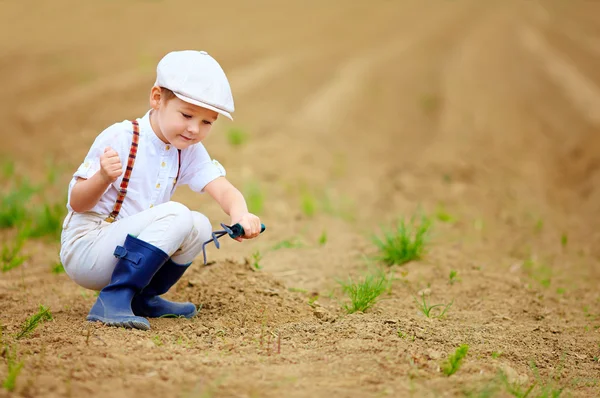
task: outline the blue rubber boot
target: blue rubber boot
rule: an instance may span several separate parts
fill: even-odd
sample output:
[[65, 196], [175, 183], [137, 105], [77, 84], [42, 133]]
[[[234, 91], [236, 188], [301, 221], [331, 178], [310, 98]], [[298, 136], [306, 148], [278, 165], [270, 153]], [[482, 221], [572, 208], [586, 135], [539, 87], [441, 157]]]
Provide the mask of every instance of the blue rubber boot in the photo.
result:
[[87, 316], [87, 321], [99, 321], [108, 325], [146, 330], [150, 330], [150, 325], [147, 319], [135, 315], [131, 308], [131, 303], [134, 296], [150, 283], [153, 277], [169, 257], [167, 253], [148, 243], [128, 235], [123, 246], [117, 246], [114, 253], [115, 257], [119, 258], [112, 275], [110, 283], [101, 290], [96, 302]]
[[166, 293], [181, 277], [192, 263], [178, 264], [169, 259], [155, 275], [149, 284], [138, 294], [133, 298], [132, 307], [134, 314], [147, 317], [181, 317], [190, 318], [196, 315], [197, 311], [196, 306], [189, 302], [184, 303], [172, 302], [158, 296]]

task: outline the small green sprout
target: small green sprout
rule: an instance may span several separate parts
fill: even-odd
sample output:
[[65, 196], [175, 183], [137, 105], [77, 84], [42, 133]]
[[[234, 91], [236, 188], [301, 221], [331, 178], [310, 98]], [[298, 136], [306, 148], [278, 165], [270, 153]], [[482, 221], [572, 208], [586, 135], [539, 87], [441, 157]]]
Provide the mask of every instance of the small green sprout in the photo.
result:
[[379, 259], [388, 265], [401, 265], [411, 261], [420, 259], [425, 252], [425, 244], [428, 232], [431, 225], [431, 220], [423, 216], [421, 222], [416, 226], [413, 219], [409, 224], [402, 219], [394, 232], [384, 230], [384, 235], [382, 239], [378, 237], [373, 238], [374, 242], [380, 251]]
[[59, 203], [52, 205], [46, 203], [41, 210], [32, 213], [32, 225], [29, 236], [34, 237], [39, 237], [48, 236], [53, 238], [59, 241], [62, 229], [62, 224], [66, 211], [63, 203]]
[[37, 190], [37, 188], [33, 186], [25, 179], [14, 184], [15, 186], [9, 189], [7, 193], [0, 194], [0, 228], [11, 228], [23, 224], [28, 220], [29, 212], [26, 205], [31, 197]]
[[442, 365], [441, 369], [445, 375], [450, 376], [457, 372], [461, 365], [463, 360], [466, 356], [468, 352], [469, 346], [465, 344], [463, 344], [456, 349], [455, 353], [449, 356], [446, 362]]
[[355, 282], [349, 277], [347, 282], [338, 281], [342, 287], [343, 292], [347, 295], [350, 300], [350, 305], [346, 304], [343, 307], [349, 315], [350, 314], [359, 311], [364, 312], [370, 308], [376, 303], [379, 296], [390, 288], [390, 282], [384, 273], [380, 271], [376, 274], [367, 274], [363, 279]]
[[256, 250], [252, 255], [252, 265], [255, 269], [259, 270], [263, 268], [262, 267], [260, 264], [261, 259], [262, 261], [262, 256], [259, 250]]
[[20, 252], [25, 240], [25, 238], [20, 234], [11, 245], [4, 243], [0, 255], [0, 269], [2, 272], [6, 272], [18, 267], [24, 262], [26, 258], [20, 255]]
[[301, 208], [304, 215], [308, 217], [312, 217], [315, 215], [317, 208], [317, 203], [316, 199], [313, 194], [306, 189], [302, 189], [301, 196]]
[[41, 323], [47, 320], [52, 320], [52, 316], [48, 307], [40, 305], [39, 311], [35, 314], [28, 318], [22, 326], [20, 332], [16, 335], [16, 339], [22, 338], [32, 333], [37, 327]]
[[4, 348], [4, 355], [6, 359], [7, 363], [8, 371], [6, 377], [2, 383], [3, 388], [9, 391], [14, 391], [16, 384], [16, 380], [19, 374], [23, 367], [24, 363], [23, 361], [19, 361], [17, 356], [16, 347], [12, 347], [7, 344]]
[[238, 128], [233, 128], [228, 131], [227, 135], [228, 143], [234, 147], [238, 147], [243, 145], [243, 144], [247, 142], [248, 138], [248, 134], [242, 130]]
[[568, 241], [568, 237], [566, 233], [563, 233], [561, 237], [561, 244], [564, 249], [567, 245]]
[[65, 270], [63, 264], [59, 261], [57, 261], [51, 268], [51, 272], [55, 274], [58, 274], [65, 273]]
[[455, 219], [450, 213], [448, 213], [443, 205], [439, 205], [436, 211], [436, 218], [440, 221], [446, 223], [452, 223], [456, 220]]
[[[453, 305], [453, 301], [448, 304], [442, 304], [428, 305], [425, 298], [425, 294], [422, 292], [422, 300], [420, 303], [414, 295], [413, 297], [417, 305], [419, 310], [428, 318], [442, 318], [450, 307]], [[434, 315], [430, 312], [434, 309], [440, 307], [444, 307], [442, 311], [438, 315]]]
[[403, 332], [402, 330], [398, 329], [397, 334], [399, 338], [406, 339], [410, 339], [411, 341], [415, 341], [415, 336], [414, 334], [409, 336], [408, 334]]
[[280, 242], [273, 246], [272, 250], [277, 250], [285, 248], [300, 248], [304, 246], [302, 242], [301, 242], [296, 238], [291, 238], [293, 239], [284, 240]]
[[493, 351], [491, 354], [492, 358], [496, 359], [500, 357], [502, 355], [502, 351]]
[[458, 273], [456, 270], [451, 270], [449, 276], [449, 284], [453, 285], [453, 284], [460, 279], [457, 277]]
[[535, 232], [539, 234], [543, 229], [544, 223], [544, 222], [541, 218], [539, 219], [538, 219], [535, 225]]
[[325, 231], [323, 231], [319, 238], [318, 242], [321, 247], [327, 243], [327, 232]]

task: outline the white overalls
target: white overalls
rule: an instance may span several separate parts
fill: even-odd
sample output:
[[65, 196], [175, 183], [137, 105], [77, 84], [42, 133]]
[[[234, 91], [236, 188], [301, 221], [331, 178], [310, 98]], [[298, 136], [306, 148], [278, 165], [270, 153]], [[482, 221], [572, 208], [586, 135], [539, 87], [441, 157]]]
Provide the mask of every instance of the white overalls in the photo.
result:
[[[217, 161], [213, 161], [201, 142], [179, 152], [176, 148], [164, 143], [156, 136], [150, 124], [149, 113], [137, 120], [139, 124], [139, 141], [134, 165], [126, 191], [126, 196], [113, 223], [106, 221], [107, 217], [114, 209], [125, 173], [110, 185], [95, 207], [85, 213], [76, 213], [67, 202], [68, 213], [63, 224], [60, 257], [67, 273], [77, 284], [89, 289], [100, 290], [109, 283], [117, 261], [113, 254], [115, 247], [124, 243], [126, 235], [130, 234], [161, 249], [169, 255], [175, 263], [184, 264], [189, 263], [202, 251], [201, 244], [211, 238], [212, 227], [208, 218], [199, 212], [191, 211], [185, 206], [170, 199], [178, 185], [189, 185], [193, 191], [201, 193], [207, 184], [217, 178], [226, 174], [224, 169]], [[131, 121], [123, 121], [107, 128], [97, 137], [83, 163], [75, 173], [69, 187], [69, 201], [72, 189], [78, 178], [88, 179], [100, 170], [100, 158], [105, 148], [110, 146], [118, 153], [125, 172], [133, 139], [133, 127]]]

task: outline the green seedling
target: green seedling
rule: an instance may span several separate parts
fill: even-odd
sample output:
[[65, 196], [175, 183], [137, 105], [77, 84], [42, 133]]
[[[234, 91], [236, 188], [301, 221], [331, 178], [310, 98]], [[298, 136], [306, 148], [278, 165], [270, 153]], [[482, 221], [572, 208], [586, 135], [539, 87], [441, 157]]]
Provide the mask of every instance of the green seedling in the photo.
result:
[[246, 183], [245, 189], [245, 193], [244, 195], [248, 204], [248, 209], [251, 213], [256, 214], [262, 213], [264, 206], [264, 196], [258, 184], [254, 182]]
[[26, 205], [37, 189], [29, 184], [26, 179], [15, 184], [16, 186], [11, 189], [5, 194], [1, 194], [0, 199], [0, 228], [10, 228], [24, 224], [27, 220], [28, 216], [28, 211]]
[[16, 335], [16, 339], [19, 339], [29, 335], [36, 329], [39, 324], [47, 320], [51, 320], [52, 318], [49, 308], [42, 305], [40, 305], [39, 311], [35, 314], [28, 318], [22, 326], [20, 332]]
[[11, 228], [17, 226], [21, 227], [25, 225], [29, 228], [30, 237], [39, 237], [48, 235], [58, 240], [61, 232], [61, 222], [65, 215], [66, 211], [64, 204], [67, 200], [55, 204], [41, 203], [37, 200], [32, 200], [36, 193], [43, 201], [44, 195], [53, 196], [43, 190], [50, 187], [57, 177], [58, 169], [50, 164], [45, 184], [37, 186], [30, 184], [28, 179], [14, 176], [14, 166], [5, 166], [4, 175], [11, 179], [4, 185], [8, 188], [6, 193], [0, 194], [0, 228]]
[[[425, 298], [425, 294], [422, 292], [422, 300], [420, 303], [414, 295], [413, 297], [417, 305], [419, 310], [428, 318], [442, 318], [450, 307], [453, 305], [453, 301], [448, 304], [442, 304], [428, 305]], [[437, 315], [433, 315], [431, 311], [436, 308], [441, 308], [439, 307], [444, 307], [442, 311]]]
[[502, 351], [495, 351], [491, 353], [492, 358], [496, 359], [500, 357], [502, 355]]
[[248, 134], [242, 130], [238, 128], [233, 128], [228, 131], [227, 135], [227, 139], [230, 145], [234, 147], [239, 147], [246, 143], [248, 139]]
[[16, 347], [12, 347], [7, 344], [4, 348], [4, 357], [6, 358], [8, 371], [6, 377], [2, 383], [3, 388], [9, 391], [14, 391], [16, 384], [16, 380], [19, 374], [23, 367], [24, 362], [19, 360], [17, 356]]
[[563, 233], [561, 237], [561, 245], [564, 249], [567, 245], [568, 241], [568, 237], [566, 233]]
[[436, 211], [436, 218], [440, 221], [446, 223], [452, 223], [456, 220], [455, 219], [452, 215], [448, 213], [442, 205], [439, 205]]
[[32, 226], [30, 232], [30, 237], [36, 237], [49, 236], [59, 241], [62, 229], [62, 221], [66, 215], [66, 211], [62, 203], [52, 205], [44, 204], [44, 208], [37, 212], [32, 214]]
[[552, 273], [552, 269], [545, 265], [534, 260], [534, 258], [530, 256], [523, 263], [522, 267], [526, 274], [531, 278], [537, 282], [544, 287], [547, 288], [551, 285]]
[[373, 306], [377, 301], [380, 295], [390, 288], [390, 281], [383, 272], [379, 272], [375, 274], [368, 273], [363, 279], [355, 282], [350, 277], [347, 282], [338, 281], [342, 287], [343, 292], [347, 295], [350, 300], [350, 304], [344, 304], [343, 308], [350, 314], [359, 311], [364, 312]]
[[55, 274], [58, 274], [65, 273], [65, 270], [63, 264], [59, 261], [57, 261], [51, 268], [51, 272]]
[[259, 249], [252, 254], [252, 266], [257, 270], [259, 270], [263, 268], [260, 264], [260, 262], [262, 259]]
[[156, 335], [152, 337], [152, 340], [156, 346], [162, 346], [163, 344], [163, 343], [159, 335]]
[[275, 250], [293, 248], [300, 248], [304, 246], [302, 242], [300, 242], [297, 238], [293, 238], [291, 239], [285, 240], [280, 242], [273, 246], [272, 250], [275, 251]]
[[308, 298], [308, 303], [311, 307], [315, 305], [313, 304], [319, 299], [319, 295], [318, 294], [314, 294]]
[[535, 233], [540, 234], [543, 229], [544, 225], [544, 221], [542, 219], [538, 219], [536, 223], [534, 228], [535, 232]]
[[317, 210], [317, 203], [316, 199], [313, 194], [306, 189], [302, 189], [301, 194], [301, 208], [304, 215], [308, 217], [313, 217]]
[[406, 333], [405, 334], [402, 330], [398, 329], [397, 333], [398, 337], [402, 338], [403, 339], [409, 339], [414, 342], [415, 340], [415, 336], [414, 334], [410, 336]]
[[27, 230], [20, 230], [17, 236], [10, 246], [9, 243], [4, 243], [2, 248], [0, 268], [2, 272], [6, 272], [18, 267], [24, 262], [26, 258], [20, 255], [21, 250], [25, 241], [27, 233]]
[[445, 375], [450, 376], [457, 372], [460, 367], [464, 358], [466, 357], [469, 347], [468, 345], [464, 344], [457, 348], [454, 354], [450, 355], [445, 363], [440, 367]]
[[453, 285], [453, 284], [460, 279], [457, 277], [458, 273], [456, 270], [451, 270], [449, 276], [449, 284]]
[[396, 231], [383, 231], [384, 235], [382, 239], [375, 237], [373, 239], [380, 252], [379, 259], [388, 265], [401, 265], [421, 258], [425, 251], [425, 245], [429, 229], [431, 225], [431, 220], [423, 216], [421, 222], [416, 226], [413, 219], [409, 224], [403, 220], [398, 224]]
[[325, 231], [323, 231], [318, 240], [318, 244], [321, 246], [325, 245], [327, 242], [327, 232]]

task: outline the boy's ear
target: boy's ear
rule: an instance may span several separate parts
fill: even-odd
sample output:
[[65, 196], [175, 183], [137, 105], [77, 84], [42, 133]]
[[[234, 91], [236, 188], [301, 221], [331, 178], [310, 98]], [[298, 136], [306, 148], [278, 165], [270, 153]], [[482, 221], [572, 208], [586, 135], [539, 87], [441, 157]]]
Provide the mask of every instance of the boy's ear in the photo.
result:
[[156, 86], [153, 86], [151, 90], [150, 97], [150, 105], [153, 109], [157, 110], [158, 109], [160, 105], [161, 95], [161, 91], [160, 87]]

